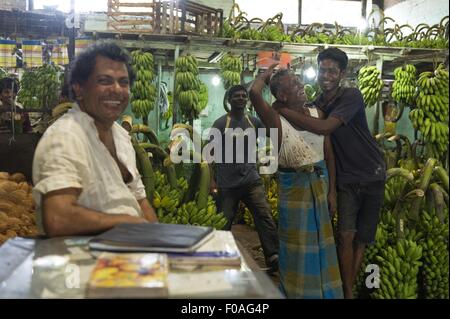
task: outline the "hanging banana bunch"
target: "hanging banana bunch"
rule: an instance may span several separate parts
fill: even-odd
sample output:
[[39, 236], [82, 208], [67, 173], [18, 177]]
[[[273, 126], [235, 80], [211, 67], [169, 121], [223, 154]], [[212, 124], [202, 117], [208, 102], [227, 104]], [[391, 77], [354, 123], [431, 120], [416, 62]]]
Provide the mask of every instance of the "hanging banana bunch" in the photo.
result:
[[222, 59], [220, 63], [221, 71], [221, 75], [224, 86], [226, 90], [233, 86], [241, 83], [241, 75], [243, 68], [242, 62], [240, 57], [227, 53]]
[[46, 64], [33, 70], [26, 70], [22, 77], [21, 84], [21, 88], [18, 94], [18, 102], [22, 104], [26, 108], [45, 108], [52, 109], [57, 103], [59, 98], [61, 83], [59, 74], [60, 70], [55, 66], [48, 64]]
[[140, 50], [131, 52], [132, 62], [132, 67], [136, 75], [136, 78], [131, 90], [132, 95], [131, 100], [131, 107], [132, 111], [137, 118], [143, 118], [144, 124], [148, 125], [148, 115], [154, 108], [157, 96], [156, 86], [152, 83], [155, 79], [153, 55], [149, 52], [144, 52]]
[[381, 73], [376, 66], [367, 66], [363, 67], [359, 70], [358, 79], [358, 86], [363, 96], [364, 100], [365, 106], [368, 107], [375, 105], [378, 101], [380, 97], [382, 86], [383, 88], [383, 82], [380, 78]]
[[392, 87], [392, 96], [394, 100], [399, 103], [403, 103], [409, 106], [413, 105], [416, 87], [416, 70], [415, 65], [407, 64], [401, 67], [397, 67], [394, 71], [395, 80]]
[[192, 55], [185, 55], [187, 56], [182, 56], [177, 59], [175, 64], [176, 68], [176, 73], [175, 77], [176, 83], [176, 88], [175, 92], [181, 113], [186, 120], [197, 119], [202, 109], [200, 103], [200, 96], [199, 91], [201, 86], [201, 82], [198, 77], [199, 72], [197, 60]]
[[207, 105], [208, 103], [208, 89], [205, 83], [202, 82], [200, 85], [199, 94], [199, 106], [202, 111]]
[[448, 125], [449, 107], [449, 77], [448, 72], [441, 63], [434, 72], [424, 72], [420, 74], [417, 84], [419, 93], [416, 100], [417, 108], [411, 111], [409, 115], [415, 129], [421, 132], [423, 140], [427, 142], [428, 156], [436, 158], [441, 158], [447, 152], [449, 139], [449, 129]]

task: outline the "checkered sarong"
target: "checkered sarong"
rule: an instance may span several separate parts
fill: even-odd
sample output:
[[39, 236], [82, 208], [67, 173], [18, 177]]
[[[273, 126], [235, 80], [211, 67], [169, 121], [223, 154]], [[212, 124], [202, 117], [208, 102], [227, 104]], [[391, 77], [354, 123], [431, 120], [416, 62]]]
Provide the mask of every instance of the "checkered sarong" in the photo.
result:
[[279, 221], [278, 228], [280, 244], [279, 253], [279, 261], [280, 287], [283, 293], [289, 298], [330, 299], [343, 298], [343, 294], [335, 243], [327, 204], [328, 178], [325, 164], [323, 160], [313, 166], [321, 168], [311, 173], [305, 172], [279, 172]]

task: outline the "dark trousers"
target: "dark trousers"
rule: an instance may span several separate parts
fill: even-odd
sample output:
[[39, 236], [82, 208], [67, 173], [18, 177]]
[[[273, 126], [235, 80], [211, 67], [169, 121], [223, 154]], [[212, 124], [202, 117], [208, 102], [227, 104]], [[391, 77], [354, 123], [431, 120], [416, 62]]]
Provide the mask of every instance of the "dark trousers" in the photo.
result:
[[219, 211], [222, 211], [227, 218], [228, 222], [224, 229], [226, 230], [230, 230], [234, 218], [238, 210], [239, 202], [242, 200], [253, 216], [254, 221], [259, 237], [266, 261], [273, 255], [278, 253], [279, 244], [276, 226], [272, 218], [271, 212], [271, 208], [267, 200], [264, 186], [261, 180], [258, 182], [243, 186], [234, 188], [218, 188], [218, 205]]

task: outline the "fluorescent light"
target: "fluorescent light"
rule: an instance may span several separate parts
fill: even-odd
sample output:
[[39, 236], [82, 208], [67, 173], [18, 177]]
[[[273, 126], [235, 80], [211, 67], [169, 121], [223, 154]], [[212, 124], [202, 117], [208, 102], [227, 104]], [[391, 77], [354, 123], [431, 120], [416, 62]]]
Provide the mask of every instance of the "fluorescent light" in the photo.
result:
[[314, 79], [316, 77], [316, 73], [315, 69], [311, 66], [306, 70], [305, 74], [308, 79]]
[[212, 82], [213, 86], [218, 86], [220, 84], [221, 80], [219, 76], [215, 75], [214, 77], [213, 75]]

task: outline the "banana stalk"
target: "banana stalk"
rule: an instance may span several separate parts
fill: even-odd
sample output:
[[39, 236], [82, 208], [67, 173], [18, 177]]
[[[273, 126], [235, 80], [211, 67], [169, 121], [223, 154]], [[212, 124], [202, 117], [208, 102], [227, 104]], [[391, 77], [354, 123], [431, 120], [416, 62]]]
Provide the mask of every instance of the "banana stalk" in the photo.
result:
[[[422, 172], [422, 176], [419, 185], [419, 189], [420, 189], [424, 192], [426, 192], [430, 182], [436, 161], [436, 159], [430, 158], [426, 163], [424, 167]], [[411, 207], [411, 210], [408, 212], [410, 217], [414, 220], [417, 221], [419, 220], [419, 214], [420, 206], [422, 202], [423, 198], [422, 197], [418, 197], [413, 200]]]
[[438, 177], [441, 181], [443, 184], [444, 188], [448, 194], [449, 190], [449, 176], [448, 174], [442, 166], [437, 166], [434, 170]]
[[132, 133], [143, 133], [150, 143], [157, 145], [160, 145], [159, 141], [155, 132], [150, 128], [146, 125], [142, 124], [136, 124], [132, 126], [131, 134]]
[[140, 146], [138, 140], [133, 136], [131, 136], [132, 145], [136, 153], [137, 161], [140, 164], [138, 165], [141, 169], [142, 181], [144, 185], [146, 193], [146, 197], [152, 202], [153, 201], [154, 191], [155, 186], [154, 183], [154, 173], [151, 162], [146, 151]]
[[434, 183], [430, 184], [430, 188], [432, 192], [434, 200], [435, 208], [436, 215], [441, 223], [445, 223], [444, 209], [445, 207], [444, 196], [438, 184]]

